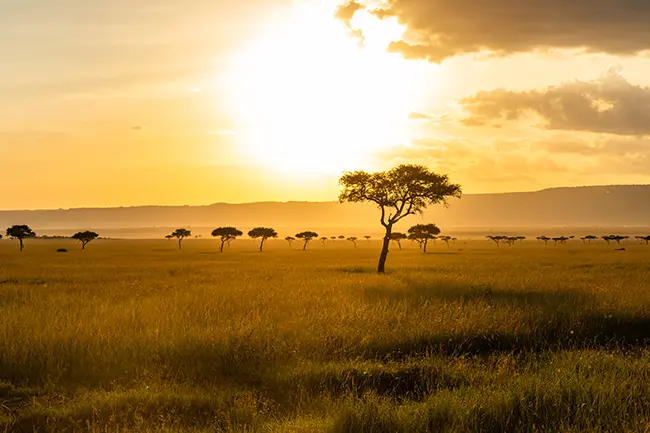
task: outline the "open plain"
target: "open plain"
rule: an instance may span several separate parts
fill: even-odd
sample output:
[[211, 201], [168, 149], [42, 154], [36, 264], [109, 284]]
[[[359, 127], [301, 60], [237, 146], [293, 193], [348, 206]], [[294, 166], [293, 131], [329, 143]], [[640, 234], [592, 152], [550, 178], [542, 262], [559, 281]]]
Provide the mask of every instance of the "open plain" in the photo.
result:
[[621, 246], [570, 241], [568, 245], [545, 245], [534, 240], [498, 248], [487, 240], [459, 241], [449, 247], [434, 244], [427, 255], [406, 241], [401, 251], [393, 244], [385, 275], [375, 274], [380, 242], [360, 240], [357, 248], [345, 241], [313, 242], [306, 251], [282, 240], [269, 240], [262, 253], [254, 241], [237, 240], [221, 254], [215, 240], [187, 239], [180, 251], [173, 240], [97, 240], [82, 251], [75, 241], [29, 239], [21, 254], [15, 241], [0, 240], [0, 432], [93, 431], [149, 432], [154, 431], [366, 432], [650, 431], [650, 247], [629, 239]]

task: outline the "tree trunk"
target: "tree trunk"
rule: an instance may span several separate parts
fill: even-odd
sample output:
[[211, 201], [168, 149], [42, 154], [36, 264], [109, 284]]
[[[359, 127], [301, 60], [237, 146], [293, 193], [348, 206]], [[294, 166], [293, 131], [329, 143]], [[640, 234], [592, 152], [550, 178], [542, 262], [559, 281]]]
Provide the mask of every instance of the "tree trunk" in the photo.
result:
[[382, 249], [380, 255], [377, 271], [379, 273], [385, 273], [385, 265], [389, 251], [389, 247], [391, 239], [392, 229], [392, 225], [386, 226], [386, 231], [385, 236], [383, 240], [383, 244]]
[[82, 250], [85, 250], [85, 247], [86, 243], [84, 242], [82, 242]]
[[423, 252], [426, 254], [427, 253], [428, 239], [425, 239], [423, 242]]
[[400, 250], [402, 250], [401, 244], [402, 243], [398, 241], [398, 243], [397, 241]]
[[182, 249], [182, 238], [179, 238], [178, 242], [179, 250]]
[[308, 241], [304, 241], [303, 250], [304, 251], [305, 251], [308, 243]]
[[224, 240], [222, 240], [221, 243], [220, 247], [220, 251], [222, 254], [224, 247], [224, 245], [226, 241]]
[[19, 238], [20, 250], [22, 253], [23, 249], [23, 242], [22, 238]]
[[265, 239], [263, 237], [260, 244], [260, 246], [259, 251], [261, 252], [263, 251], [263, 247]]

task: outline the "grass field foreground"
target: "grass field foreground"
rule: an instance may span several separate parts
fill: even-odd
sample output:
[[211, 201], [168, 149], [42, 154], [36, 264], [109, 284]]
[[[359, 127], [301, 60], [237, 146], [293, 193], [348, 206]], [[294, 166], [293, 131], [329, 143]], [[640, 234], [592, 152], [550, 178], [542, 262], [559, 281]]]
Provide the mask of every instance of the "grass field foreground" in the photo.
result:
[[[188, 239], [180, 252], [174, 242], [99, 240], [81, 251], [78, 244], [65, 240], [29, 240], [21, 254], [13, 241], [0, 240], [0, 431], [168, 431], [357, 432], [650, 431], [650, 247], [629, 241], [622, 252], [604, 244], [545, 246], [534, 241], [500, 248], [485, 241], [459, 241], [448, 248], [438, 244], [426, 255], [412, 245], [390, 251], [386, 276], [374, 273], [380, 242], [359, 241], [356, 250], [350, 242], [313, 243], [306, 252], [281, 240], [270, 241], [261, 254], [253, 241], [238, 241], [219, 254], [217, 241]], [[56, 253], [56, 248], [67, 248], [69, 253]]]

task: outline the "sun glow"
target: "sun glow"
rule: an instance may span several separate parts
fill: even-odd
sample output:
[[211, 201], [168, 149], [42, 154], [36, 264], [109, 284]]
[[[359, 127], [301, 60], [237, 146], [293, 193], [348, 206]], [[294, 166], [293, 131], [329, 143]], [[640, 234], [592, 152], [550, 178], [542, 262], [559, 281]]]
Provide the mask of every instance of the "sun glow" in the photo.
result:
[[408, 140], [408, 115], [416, 109], [424, 81], [422, 66], [385, 51], [390, 40], [398, 39], [403, 30], [395, 21], [381, 21], [364, 12], [356, 13], [352, 26], [363, 31], [364, 40], [354, 36], [352, 29], [335, 19], [333, 6], [297, 1], [288, 17], [261, 34], [259, 40], [239, 55], [232, 75], [233, 107], [240, 149], [244, 158], [264, 163], [283, 173], [337, 173], [343, 170], [368, 167], [373, 152], [394, 145], [405, 144]]

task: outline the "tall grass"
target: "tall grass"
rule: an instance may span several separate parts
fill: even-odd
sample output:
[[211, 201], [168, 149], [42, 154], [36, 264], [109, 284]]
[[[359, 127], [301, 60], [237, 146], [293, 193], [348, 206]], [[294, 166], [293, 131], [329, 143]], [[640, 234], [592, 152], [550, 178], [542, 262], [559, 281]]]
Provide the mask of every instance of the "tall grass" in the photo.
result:
[[[20, 255], [9, 241], [0, 241], [0, 431], [376, 431], [645, 431], [650, 428], [649, 372], [650, 306], [650, 247], [630, 244], [624, 253], [603, 245], [545, 246], [531, 242], [501, 250], [485, 242], [458, 243], [450, 248], [439, 246], [426, 256], [414, 247], [391, 251], [387, 276], [373, 273], [379, 243], [361, 242], [357, 250], [343, 242], [298, 251], [277, 240], [260, 253], [252, 242], [238, 241], [220, 255], [215, 242], [189, 239], [181, 252], [167, 241], [97, 241], [82, 252], [64, 241], [31, 241]], [[70, 247], [69, 254], [54, 253], [59, 246]]]

